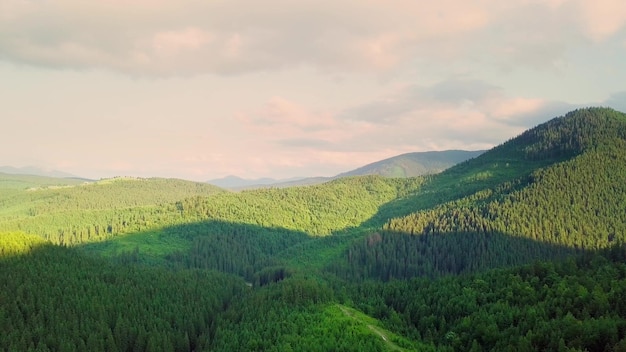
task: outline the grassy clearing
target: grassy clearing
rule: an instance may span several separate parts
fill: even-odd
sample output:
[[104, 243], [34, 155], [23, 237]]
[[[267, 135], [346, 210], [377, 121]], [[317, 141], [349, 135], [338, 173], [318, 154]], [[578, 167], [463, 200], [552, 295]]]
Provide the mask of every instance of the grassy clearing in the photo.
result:
[[432, 349], [430, 346], [424, 345], [416, 345], [416, 343], [383, 328], [381, 323], [376, 319], [369, 316], [357, 310], [340, 304], [337, 304], [332, 306], [328, 307], [326, 311], [333, 315], [337, 319], [347, 319], [357, 324], [363, 332], [375, 335], [383, 341], [388, 351], [413, 351], [418, 350], [422, 351]]
[[190, 241], [177, 236], [170, 235], [158, 230], [154, 230], [123, 236], [119, 236], [106, 241], [87, 244], [79, 247], [88, 253], [100, 255], [106, 257], [114, 257], [131, 253], [136, 253], [140, 262], [149, 263], [166, 263], [166, 255], [179, 251], [185, 251], [189, 249], [190, 245]]

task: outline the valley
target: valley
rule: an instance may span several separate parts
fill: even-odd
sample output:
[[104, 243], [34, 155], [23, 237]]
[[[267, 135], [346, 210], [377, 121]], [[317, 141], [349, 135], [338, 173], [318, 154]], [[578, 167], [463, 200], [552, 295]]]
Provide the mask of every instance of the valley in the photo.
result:
[[27, 351], [414, 351], [557, 351], [625, 351], [626, 343], [626, 114], [607, 108], [583, 108], [549, 120], [487, 151], [463, 156], [462, 161], [429, 160], [437, 169], [416, 176], [393, 166], [369, 167], [369, 174], [340, 175], [324, 183], [289, 187], [265, 187], [234, 192], [205, 183], [159, 178], [118, 178], [95, 181], [82, 179], [0, 174], [0, 332], [0, 349]]

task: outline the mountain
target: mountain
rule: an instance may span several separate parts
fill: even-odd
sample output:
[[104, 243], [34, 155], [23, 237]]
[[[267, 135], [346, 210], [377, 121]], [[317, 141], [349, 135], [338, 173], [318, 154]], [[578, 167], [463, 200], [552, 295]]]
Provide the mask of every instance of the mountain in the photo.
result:
[[326, 177], [320, 176], [318, 177], [312, 177], [300, 178], [293, 180], [287, 180], [282, 182], [278, 182], [268, 186], [278, 188], [299, 187], [304, 186], [319, 185], [336, 179], [336, 177]]
[[315, 185], [324, 183], [338, 178], [355, 176], [376, 175], [393, 178], [413, 177], [437, 173], [442, 171], [456, 164], [478, 156], [485, 151], [449, 150], [447, 151], [435, 151], [407, 153], [379, 161], [330, 177], [312, 177], [278, 180], [267, 178], [248, 180], [233, 176], [209, 181], [207, 182], [224, 188], [241, 190], [247, 189], [274, 187], [280, 188]]
[[1, 323], [0, 350], [122, 350], [231, 351], [235, 350], [296, 351], [501, 351], [626, 351], [626, 145], [626, 114], [608, 108], [586, 108], [551, 119], [474, 158], [459, 163], [439, 173], [407, 178], [389, 178], [376, 175], [339, 177], [321, 185], [228, 192], [209, 185], [161, 179], [116, 179], [70, 187], [0, 188], [0, 296], [17, 298], [0, 302]]
[[351, 176], [374, 175], [380, 175], [386, 177], [412, 177], [438, 173], [452, 166], [464, 161], [481, 155], [484, 151], [447, 150], [449, 151], [435, 151], [407, 153], [369, 164], [351, 171], [339, 174], [335, 178]]
[[33, 166], [18, 167], [6, 166], [0, 166], [0, 173], [13, 174], [30, 175], [50, 177], [63, 178], [77, 178], [77, 176], [64, 172], [55, 170], [45, 169]]
[[72, 179], [49, 178], [40, 176], [6, 175], [0, 174], [0, 233], [19, 231], [38, 235], [53, 243], [78, 244], [98, 240], [129, 232], [155, 228], [181, 221], [181, 206], [175, 202], [194, 197], [209, 197], [227, 192], [226, 190], [204, 183], [175, 179], [120, 177], [89, 182]]
[[76, 178], [64, 178], [32, 175], [4, 173], [0, 172], [0, 190], [19, 190], [43, 188], [52, 188], [65, 187], [93, 182], [91, 180]]
[[[390, 277], [434, 276], [472, 272], [496, 267], [518, 265], [538, 260], [556, 259], [586, 250], [598, 250], [626, 240], [626, 209], [623, 205], [626, 194], [626, 114], [609, 109], [592, 108], [577, 110], [533, 128], [474, 159], [466, 161], [435, 176], [413, 195], [390, 203], [381, 209], [377, 218], [386, 223], [377, 237], [376, 245], [369, 245], [367, 241], [354, 244], [349, 250], [351, 255], [337, 272], [350, 277], [376, 277], [387, 281]], [[423, 253], [417, 257], [409, 253]], [[513, 247], [515, 255], [509, 254]]]
[[264, 186], [295, 181], [302, 178], [293, 178], [280, 180], [269, 178], [247, 179], [242, 178], [232, 175], [224, 177], [207, 181], [207, 183], [223, 188], [232, 189], [258, 188]]

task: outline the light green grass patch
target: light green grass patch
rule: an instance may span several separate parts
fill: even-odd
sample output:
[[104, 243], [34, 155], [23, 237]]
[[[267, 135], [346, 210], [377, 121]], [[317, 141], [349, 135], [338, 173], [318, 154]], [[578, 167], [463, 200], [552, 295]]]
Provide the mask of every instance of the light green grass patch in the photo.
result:
[[148, 231], [140, 233], [116, 237], [106, 241], [87, 244], [81, 247], [85, 252], [101, 255], [107, 257], [113, 257], [137, 251], [140, 262], [147, 262], [151, 263], [158, 262], [165, 262], [167, 255], [177, 252], [187, 251], [190, 246], [190, 242], [182, 238], [165, 233], [161, 231], [156, 230], [154, 231]]
[[383, 341], [388, 351], [413, 351], [417, 350], [421, 351], [434, 350], [431, 346], [411, 341], [382, 327], [382, 323], [378, 320], [363, 313], [357, 310], [340, 304], [336, 304], [328, 307], [325, 312], [333, 317], [333, 319], [343, 320], [347, 320], [356, 325], [363, 333], [375, 336]]

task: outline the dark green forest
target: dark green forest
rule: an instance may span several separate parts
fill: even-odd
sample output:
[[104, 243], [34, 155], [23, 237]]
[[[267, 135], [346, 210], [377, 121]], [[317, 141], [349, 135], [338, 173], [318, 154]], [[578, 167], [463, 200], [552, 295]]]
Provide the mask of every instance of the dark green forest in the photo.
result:
[[480, 155], [437, 174], [410, 178], [386, 178], [378, 176], [344, 177], [321, 185], [231, 192], [210, 185], [181, 180], [120, 178], [95, 181], [0, 174], [0, 351], [417, 351], [626, 351], [626, 114], [607, 108], [585, 108], [548, 121]]

